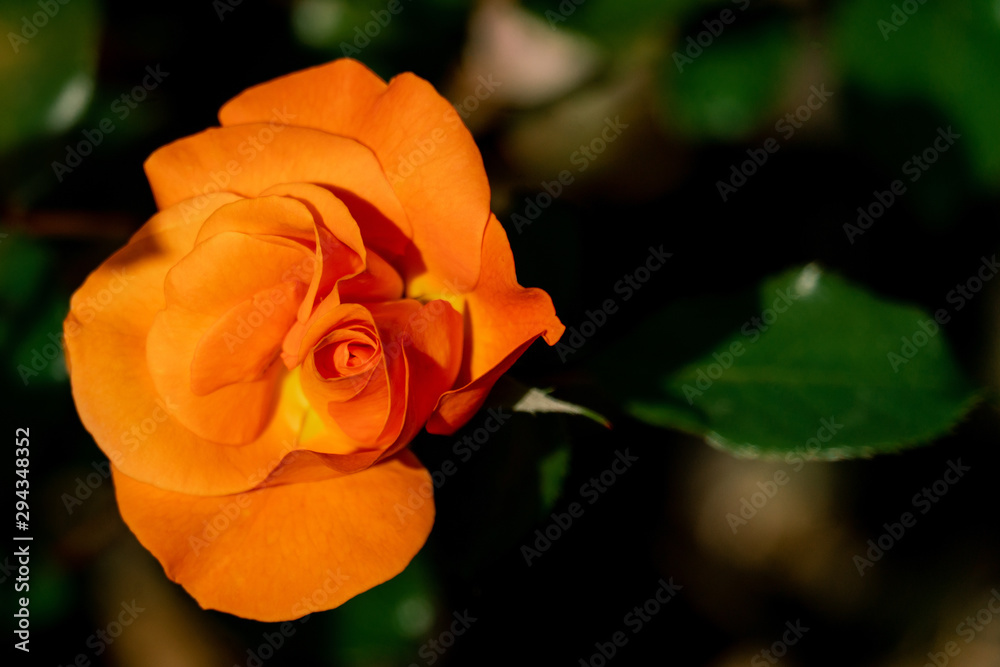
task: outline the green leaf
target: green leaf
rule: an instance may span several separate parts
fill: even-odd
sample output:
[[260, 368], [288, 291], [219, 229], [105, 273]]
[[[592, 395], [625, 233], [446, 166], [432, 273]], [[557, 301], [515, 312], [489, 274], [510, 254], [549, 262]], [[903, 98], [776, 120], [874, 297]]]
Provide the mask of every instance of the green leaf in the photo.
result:
[[72, 126], [83, 114], [92, 96], [97, 62], [99, 32], [98, 13], [93, 0], [74, 0], [68, 3], [55, 2], [51, 6], [52, 16], [42, 10], [37, 0], [14, 0], [0, 5], [0, 24], [5, 44], [0, 49], [0, 96], [4, 101], [4, 122], [0, 124], [0, 154], [36, 138], [61, 132]]
[[[893, 451], [929, 440], [952, 426], [976, 400], [974, 391], [954, 360], [941, 326], [927, 312], [880, 298], [812, 264], [764, 281], [754, 294], [676, 303], [642, 325], [597, 362], [597, 370], [611, 389], [624, 397], [626, 409], [634, 416], [653, 425], [676, 428], [705, 437], [709, 442], [739, 455], [754, 456], [797, 452], [812, 458], [837, 459]], [[635, 358], [635, 350], [644, 350], [640, 367], [651, 370], [638, 379], [621, 373], [623, 359]]]
[[[866, 0], [849, 0], [840, 7], [833, 20], [834, 51], [849, 82], [859, 86], [874, 98], [909, 103], [915, 98], [932, 102], [954, 120], [956, 131], [962, 134], [961, 149], [967, 155], [981, 183], [995, 185], [1000, 177], [1000, 128], [996, 111], [1000, 106], [1000, 28], [996, 1], [972, 0], [957, 3], [913, 2], [912, 14], [904, 11], [903, 6], [912, 7], [910, 3], [873, 3]], [[913, 152], [919, 152], [928, 146], [913, 146]]]

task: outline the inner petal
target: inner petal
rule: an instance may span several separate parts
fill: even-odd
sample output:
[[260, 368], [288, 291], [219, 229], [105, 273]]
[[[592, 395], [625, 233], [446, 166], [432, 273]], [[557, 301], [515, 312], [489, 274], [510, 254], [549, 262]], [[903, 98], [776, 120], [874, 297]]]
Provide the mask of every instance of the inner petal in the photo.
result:
[[317, 371], [322, 378], [329, 380], [356, 375], [365, 371], [376, 361], [380, 350], [377, 338], [373, 340], [369, 333], [360, 328], [335, 330], [321, 342], [314, 353], [314, 361]]
[[346, 346], [349, 354], [346, 364], [348, 368], [355, 368], [363, 365], [374, 355], [374, 347], [370, 345], [352, 343]]
[[399, 414], [404, 404], [395, 405], [392, 387], [402, 387], [406, 377], [400, 377], [402, 366], [385, 355], [380, 337], [368, 310], [363, 306], [352, 304], [328, 305], [324, 302], [310, 321], [308, 329], [301, 341], [308, 351], [303, 355], [301, 376], [303, 392], [332, 436], [352, 445], [350, 451], [372, 450], [392, 443], [398, 430]]
[[196, 347], [191, 364], [191, 389], [194, 394], [205, 395], [229, 384], [258, 380], [278, 357], [284, 335], [295, 320], [298, 305], [307, 287], [300, 282], [284, 282], [275, 287], [261, 292], [234, 307], [220, 318], [204, 334]]

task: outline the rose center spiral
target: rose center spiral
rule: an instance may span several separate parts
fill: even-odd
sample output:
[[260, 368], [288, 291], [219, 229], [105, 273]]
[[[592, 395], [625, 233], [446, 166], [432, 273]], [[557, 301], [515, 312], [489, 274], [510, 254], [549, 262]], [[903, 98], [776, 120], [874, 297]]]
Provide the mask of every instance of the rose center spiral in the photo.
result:
[[354, 329], [337, 331], [327, 336], [314, 353], [315, 367], [322, 378], [329, 379], [352, 376], [366, 371], [379, 357], [380, 348], [377, 339], [373, 340], [365, 331]]

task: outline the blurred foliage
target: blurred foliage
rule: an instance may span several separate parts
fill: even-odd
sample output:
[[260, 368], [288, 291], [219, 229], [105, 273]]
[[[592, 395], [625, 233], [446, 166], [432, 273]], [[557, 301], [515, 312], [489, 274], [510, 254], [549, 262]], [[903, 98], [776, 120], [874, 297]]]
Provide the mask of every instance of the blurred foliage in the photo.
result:
[[0, 241], [0, 299], [5, 312], [21, 312], [37, 302], [38, 293], [50, 271], [53, 260], [53, 252], [49, 246], [37, 240], [6, 234]]
[[527, 0], [524, 5], [542, 15], [552, 30], [564, 28], [579, 31], [612, 48], [626, 48], [640, 37], [660, 31], [668, 21], [673, 21], [704, 4], [698, 0], [587, 0], [583, 2], [568, 0]]
[[520, 537], [547, 516], [561, 495], [570, 463], [570, 445], [565, 414], [525, 415], [496, 400], [500, 389], [482, 413], [452, 437], [451, 448], [434, 448], [428, 443], [421, 443], [416, 450], [435, 477], [435, 495], [443, 502], [455, 502], [457, 511], [452, 518], [463, 538], [451, 548], [458, 557], [460, 572], [467, 576], [486, 571], [497, 553], [516, 545]]
[[831, 30], [838, 59], [844, 76], [871, 96], [888, 99], [923, 99], [938, 106], [963, 133], [972, 169], [980, 183], [995, 190], [1000, 179], [1000, 124], [996, 123], [1000, 103], [1000, 11], [993, 0], [971, 0], [956, 3], [908, 2], [887, 5], [856, 0], [849, 0], [837, 8]]
[[337, 663], [344, 666], [382, 664], [403, 664], [420, 649], [420, 640], [432, 630], [439, 615], [445, 613], [433, 587], [433, 576], [425, 556], [418, 555], [400, 575], [343, 605], [332, 614], [337, 632], [331, 635], [327, 651], [337, 658]]
[[[679, 131], [696, 139], [734, 140], [746, 135], [776, 114], [776, 103], [785, 87], [793, 63], [802, 57], [803, 45], [799, 44], [793, 23], [787, 19], [760, 23], [723, 41], [721, 32], [718, 45], [711, 40], [705, 48], [690, 35], [679, 56], [676, 51], [669, 62], [663, 63], [665, 107]], [[713, 36], [710, 29], [703, 26], [698, 36]], [[714, 17], [714, 28], [719, 31], [726, 25]]]
[[0, 126], [0, 155], [39, 136], [50, 136], [64, 132], [78, 121], [91, 99], [97, 67], [100, 26], [98, 9], [94, 0], [75, 0], [69, 3], [45, 3], [44, 7], [35, 0], [6, 0], [0, 7], [0, 30], [6, 43], [0, 51], [0, 89], [3, 93], [4, 121]]

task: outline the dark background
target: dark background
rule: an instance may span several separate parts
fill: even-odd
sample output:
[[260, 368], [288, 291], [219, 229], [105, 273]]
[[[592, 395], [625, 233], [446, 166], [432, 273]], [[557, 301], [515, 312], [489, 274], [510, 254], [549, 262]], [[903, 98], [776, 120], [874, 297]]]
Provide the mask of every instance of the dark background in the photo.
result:
[[[31, 427], [32, 653], [15, 664], [69, 665], [81, 654], [93, 664], [144, 665], [273, 665], [428, 665], [605, 664], [598, 652], [620, 630], [627, 641], [606, 664], [760, 665], [791, 622], [809, 628], [779, 659], [785, 665], [924, 666], [952, 640], [961, 651], [947, 665], [1000, 666], [1000, 619], [987, 609], [968, 644], [959, 625], [984, 608], [1000, 583], [997, 477], [998, 290], [991, 283], [942, 329], [963, 373], [982, 390], [980, 403], [933, 441], [901, 454], [805, 466], [738, 459], [695, 437], [635, 421], [593, 367], [612, 364], [626, 380], [644, 376], [647, 352], [613, 345], [658, 308], [686, 297], [706, 304], [663, 330], [659, 346], [711, 316], [709, 296], [734, 293], [780, 271], [814, 261], [882, 296], [933, 310], [1000, 245], [997, 190], [1000, 183], [1000, 13], [987, 2], [921, 3], [896, 32], [880, 27], [898, 4], [859, 1], [715, 3], [590, 0], [575, 4], [402, 0], [403, 10], [359, 49], [353, 39], [387, 2], [132, 2], [70, 0], [19, 51], [0, 45], [1, 136], [0, 270], [5, 428]], [[110, 482], [98, 478], [104, 457], [77, 420], [62, 359], [55, 356], [26, 381], [19, 370], [59, 334], [71, 291], [156, 210], [141, 165], [154, 148], [217, 123], [217, 108], [248, 86], [343, 55], [343, 43], [384, 78], [413, 70], [466, 111], [493, 186], [494, 210], [508, 230], [521, 284], [547, 289], [564, 324], [577, 325], [660, 244], [675, 255], [567, 362], [539, 341], [509, 375], [607, 415], [614, 428], [560, 415], [516, 415], [438, 489], [436, 526], [426, 547], [402, 576], [338, 608], [289, 625], [277, 651], [259, 650], [281, 627], [203, 611], [136, 542], [118, 516]], [[901, 173], [901, 165], [949, 125], [963, 136], [867, 231], [850, 244], [843, 228]], [[455, 443], [483, 424], [479, 415], [451, 439], [421, 434], [413, 448], [431, 471], [456, 456]], [[725, 202], [716, 184], [770, 137], [781, 147]], [[672, 55], [728, 8], [737, 17], [680, 73]], [[861, 577], [853, 560], [909, 510], [917, 520]], [[116, 126], [61, 182], [51, 168], [107, 117]], [[629, 127], [579, 173], [570, 156], [616, 116]], [[726, 520], [780, 469], [789, 479], [735, 534]], [[823, 83], [834, 94], [788, 139], [775, 126]], [[575, 181], [528, 226], [514, 218], [565, 168]], [[971, 469], [923, 515], [912, 499], [959, 460]], [[134, 598], [144, 610], [100, 656], [91, 637]], [[584, 512], [528, 565], [522, 551], [576, 501]], [[147, 66], [169, 73], [125, 119], [113, 102], [142, 81]], [[626, 450], [638, 460], [591, 504], [583, 488]], [[625, 617], [655, 595], [663, 579], [683, 587], [638, 630]], [[5, 36], [40, 8], [35, 2], [5, 3], [1, 13]], [[429, 641], [445, 642], [454, 612], [477, 619], [439, 658]], [[480, 78], [492, 75], [502, 84], [471, 108]], [[566, 472], [561, 484], [539, 483], [553, 469]], [[737, 323], [756, 311], [752, 304], [732, 314]], [[17, 576], [4, 568], [5, 589]]]

